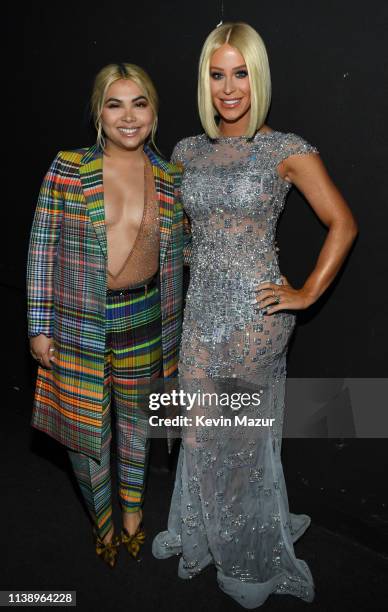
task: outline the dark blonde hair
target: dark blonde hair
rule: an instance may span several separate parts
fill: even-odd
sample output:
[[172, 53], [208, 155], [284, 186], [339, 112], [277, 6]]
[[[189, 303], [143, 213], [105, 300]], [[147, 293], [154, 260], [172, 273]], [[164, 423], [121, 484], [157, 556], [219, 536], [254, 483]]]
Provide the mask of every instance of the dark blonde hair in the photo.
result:
[[105, 141], [102, 127], [101, 118], [107, 91], [111, 84], [118, 80], [122, 79], [131, 80], [139, 86], [150, 105], [154, 116], [150, 140], [156, 149], [154, 140], [158, 121], [158, 96], [154, 84], [146, 72], [137, 65], [128, 63], [120, 63], [118, 64], [110, 64], [101, 69], [98, 73], [95, 78], [91, 99], [91, 109], [97, 134], [97, 143], [102, 150], [105, 148]]

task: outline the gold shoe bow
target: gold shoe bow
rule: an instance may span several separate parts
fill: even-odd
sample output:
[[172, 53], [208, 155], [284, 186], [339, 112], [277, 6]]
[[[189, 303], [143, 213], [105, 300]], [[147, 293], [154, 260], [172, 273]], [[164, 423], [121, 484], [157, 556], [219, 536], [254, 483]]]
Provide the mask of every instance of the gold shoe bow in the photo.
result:
[[96, 554], [107, 564], [112, 568], [115, 566], [117, 558], [120, 541], [119, 536], [113, 536], [111, 542], [105, 543], [96, 534]]
[[137, 558], [140, 550], [145, 541], [145, 532], [142, 526], [140, 524], [135, 533], [131, 536], [125, 528], [122, 529], [121, 538], [122, 542], [131, 556], [135, 559]]

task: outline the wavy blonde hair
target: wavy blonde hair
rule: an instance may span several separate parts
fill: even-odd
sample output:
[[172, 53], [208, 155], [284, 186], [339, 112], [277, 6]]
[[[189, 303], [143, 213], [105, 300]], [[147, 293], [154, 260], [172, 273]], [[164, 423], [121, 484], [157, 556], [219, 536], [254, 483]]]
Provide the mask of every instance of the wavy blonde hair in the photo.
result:
[[210, 85], [210, 63], [213, 53], [219, 48], [226, 43], [237, 49], [244, 58], [250, 82], [251, 96], [251, 107], [249, 124], [245, 136], [252, 137], [263, 124], [267, 115], [271, 99], [271, 81], [269, 63], [265, 45], [258, 33], [248, 24], [240, 22], [226, 23], [214, 29], [208, 36], [203, 46], [200, 57], [199, 64], [198, 91], [198, 105], [201, 122], [206, 134], [211, 138], [216, 138], [221, 135], [215, 119], [216, 115], [212, 100]]
[[107, 91], [111, 84], [118, 80], [123, 79], [131, 80], [137, 84], [148, 101], [153, 112], [154, 117], [150, 140], [156, 150], [155, 137], [158, 121], [158, 96], [154, 85], [148, 74], [141, 68], [135, 64], [125, 63], [110, 64], [101, 69], [98, 73], [95, 78], [91, 99], [91, 109], [97, 134], [97, 144], [103, 151], [105, 147], [105, 141], [102, 127], [101, 118]]

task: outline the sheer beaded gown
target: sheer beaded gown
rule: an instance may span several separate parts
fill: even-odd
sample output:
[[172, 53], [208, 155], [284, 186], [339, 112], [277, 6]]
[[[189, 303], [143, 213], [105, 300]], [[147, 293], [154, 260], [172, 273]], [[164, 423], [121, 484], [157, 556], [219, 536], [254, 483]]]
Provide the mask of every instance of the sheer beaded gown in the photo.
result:
[[[287, 347], [295, 324], [295, 315], [286, 311], [267, 315], [256, 306], [255, 291], [261, 282], [282, 283], [275, 244], [276, 226], [291, 184], [280, 177], [277, 168], [280, 162], [291, 155], [317, 154], [317, 149], [295, 134], [274, 131], [257, 133], [254, 138], [227, 137], [211, 140], [205, 135], [183, 139], [175, 148], [172, 161], [183, 166], [182, 201], [191, 221], [192, 241], [189, 287], [186, 300], [179, 368], [180, 384], [187, 392], [200, 390], [222, 392], [222, 381], [235, 380], [263, 393], [259, 407], [252, 404], [244, 409], [245, 415], [275, 418], [273, 427], [254, 428], [240, 427], [241, 435], [232, 435], [225, 427], [199, 428], [183, 433], [167, 530], [158, 534], [153, 543], [153, 553], [158, 559], [181, 553], [178, 574], [182, 578], [192, 578], [211, 563], [215, 565], [219, 587], [246, 608], [253, 608], [262, 604], [271, 593], [292, 594], [310, 602], [314, 595], [313, 579], [306, 563], [296, 558], [293, 545], [311, 523], [308, 516], [290, 514], [280, 455], [283, 418]], [[207, 407], [207, 415], [220, 416], [220, 407]]]

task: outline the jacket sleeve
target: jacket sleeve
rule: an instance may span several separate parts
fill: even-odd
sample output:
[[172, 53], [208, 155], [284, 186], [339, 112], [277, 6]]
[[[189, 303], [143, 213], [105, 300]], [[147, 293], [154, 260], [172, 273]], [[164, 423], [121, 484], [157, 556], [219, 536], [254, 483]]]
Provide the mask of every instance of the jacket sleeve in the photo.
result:
[[63, 198], [60, 185], [61, 153], [58, 153], [50, 167], [43, 181], [39, 195], [31, 231], [29, 246], [27, 266], [27, 305], [28, 333], [29, 337], [42, 334], [52, 338], [53, 330], [54, 288], [53, 284], [58, 244], [60, 235], [63, 209]]

